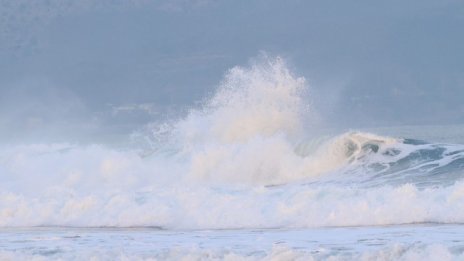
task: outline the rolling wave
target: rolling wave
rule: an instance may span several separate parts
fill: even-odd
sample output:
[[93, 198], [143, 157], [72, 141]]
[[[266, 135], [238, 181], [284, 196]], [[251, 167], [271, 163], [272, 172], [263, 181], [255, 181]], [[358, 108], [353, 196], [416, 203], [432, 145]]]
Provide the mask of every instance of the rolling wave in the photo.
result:
[[149, 149], [112, 149], [101, 145], [39, 144], [4, 146], [0, 148], [0, 226], [70, 226], [89, 227], [112, 226], [124, 227], [145, 226], [173, 229], [186, 228], [256, 228], [381, 225], [430, 222], [447, 223], [464, 223], [464, 185], [463, 181], [464, 145], [427, 142], [413, 139], [387, 137], [364, 132], [353, 131], [330, 137], [310, 136], [316, 126], [314, 113], [305, 101], [309, 92], [305, 80], [294, 76], [281, 59], [266, 59], [247, 68], [237, 67], [230, 70], [216, 92], [198, 108], [190, 110], [185, 117], [149, 126], [144, 133]]
[[344, 156], [343, 164], [336, 170], [336, 175], [332, 175], [335, 181], [353, 181], [373, 185], [382, 185], [411, 183], [422, 186], [433, 185], [442, 185], [451, 184], [463, 177], [464, 157], [464, 146], [459, 144], [452, 144], [430, 143], [422, 140], [384, 137], [362, 132], [348, 132], [332, 139], [326, 146]]

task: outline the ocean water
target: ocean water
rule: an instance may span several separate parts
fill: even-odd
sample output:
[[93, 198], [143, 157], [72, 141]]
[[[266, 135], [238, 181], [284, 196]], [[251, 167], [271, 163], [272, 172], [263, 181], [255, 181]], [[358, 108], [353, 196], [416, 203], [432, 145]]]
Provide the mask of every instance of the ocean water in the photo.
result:
[[0, 260], [146, 260], [327, 260], [462, 260], [464, 256], [464, 181], [464, 126], [404, 126], [342, 131], [322, 128], [316, 110], [309, 105], [311, 91], [304, 78], [295, 76], [280, 58], [255, 63], [247, 67], [232, 68], [214, 93], [182, 117], [149, 124], [134, 135], [135, 145], [128, 148], [97, 144], [90, 145], [68, 144], [17, 144], [0, 146]]
[[444, 225], [422, 224], [418, 225], [368, 227], [354, 227], [287, 229], [205, 230], [162, 230], [154, 228], [61, 228], [57, 227], [47, 228], [10, 228], [1, 230], [0, 256], [2, 260], [165, 260], [463, 260], [464, 251], [462, 234], [464, 230], [460, 225]]

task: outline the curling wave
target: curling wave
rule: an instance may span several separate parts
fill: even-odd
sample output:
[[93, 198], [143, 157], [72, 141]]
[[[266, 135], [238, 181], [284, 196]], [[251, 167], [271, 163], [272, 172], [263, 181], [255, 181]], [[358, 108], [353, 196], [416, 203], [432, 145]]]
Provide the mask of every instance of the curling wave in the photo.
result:
[[462, 182], [464, 161], [464, 145], [429, 143], [413, 139], [395, 138], [354, 131], [331, 137], [318, 137], [310, 135], [316, 127], [315, 115], [306, 103], [308, 92], [304, 78], [294, 76], [280, 58], [256, 62], [248, 68], [237, 67], [230, 70], [214, 95], [205, 101], [200, 108], [192, 109], [185, 117], [160, 124], [153, 124], [144, 132], [144, 139], [151, 146], [142, 153], [138, 149], [118, 150], [99, 145], [84, 146], [64, 144], [45, 144], [2, 147], [0, 151], [0, 226], [151, 226], [167, 228], [245, 228], [379, 225], [429, 222], [452, 223], [464, 223], [464, 186]]

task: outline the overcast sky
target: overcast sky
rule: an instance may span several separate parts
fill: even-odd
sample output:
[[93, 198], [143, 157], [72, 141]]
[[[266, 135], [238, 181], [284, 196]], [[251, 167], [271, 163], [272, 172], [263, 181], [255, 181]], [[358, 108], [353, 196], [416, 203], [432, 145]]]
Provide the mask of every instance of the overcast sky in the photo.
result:
[[190, 107], [217, 86], [227, 69], [237, 65], [244, 65], [262, 51], [285, 58], [296, 75], [305, 77], [310, 86], [312, 104], [328, 124], [348, 127], [417, 124], [443, 124], [464, 123], [464, 2], [448, 0], [337, 1], [269, 0], [246, 1], [180, 0], [151, 1], [147, 0], [86, 0], [82, 1], [60, 0], [0, 0], [0, 141], [38, 139], [56, 139], [111, 136], [124, 135], [167, 112]]

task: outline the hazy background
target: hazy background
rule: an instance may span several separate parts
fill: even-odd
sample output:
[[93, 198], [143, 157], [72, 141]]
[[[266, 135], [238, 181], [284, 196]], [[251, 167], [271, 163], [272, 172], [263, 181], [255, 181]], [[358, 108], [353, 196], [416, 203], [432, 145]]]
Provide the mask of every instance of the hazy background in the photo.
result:
[[236, 65], [244, 65], [263, 50], [272, 55], [280, 55], [288, 61], [296, 75], [305, 77], [311, 87], [311, 102], [327, 126], [348, 127], [464, 123], [464, 2], [447, 0], [337, 1], [260, 0], [256, 1], [170, 0], [86, 0], [82, 1], [60, 0], [0, 0], [0, 142], [115, 142], [146, 123], [186, 109], [212, 91], [217, 86], [226, 70]]

